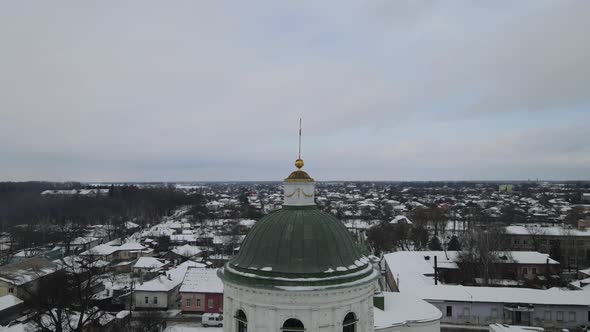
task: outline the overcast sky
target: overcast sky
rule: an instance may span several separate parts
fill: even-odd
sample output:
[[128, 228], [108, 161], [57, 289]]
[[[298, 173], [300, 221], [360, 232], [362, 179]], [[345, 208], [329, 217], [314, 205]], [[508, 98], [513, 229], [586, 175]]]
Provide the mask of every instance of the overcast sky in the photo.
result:
[[398, 0], [270, 1], [18, 1], [0, 1], [0, 180], [159, 181], [192, 180], [281, 180], [292, 170], [297, 154], [298, 117], [303, 114], [303, 156], [308, 172], [318, 180], [479, 180], [502, 179], [590, 179], [590, 1], [545, 0], [517, 1], [402, 1]]

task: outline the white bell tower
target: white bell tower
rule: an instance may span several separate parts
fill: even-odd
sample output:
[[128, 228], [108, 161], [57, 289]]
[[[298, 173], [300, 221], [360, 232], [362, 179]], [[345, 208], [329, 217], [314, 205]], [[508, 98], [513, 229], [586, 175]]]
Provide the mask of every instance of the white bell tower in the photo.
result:
[[284, 206], [308, 206], [315, 205], [315, 186], [314, 181], [306, 172], [300, 169], [305, 165], [301, 157], [301, 127], [302, 121], [300, 117], [299, 138], [299, 147], [298, 158], [295, 163], [297, 170], [291, 173], [284, 181]]

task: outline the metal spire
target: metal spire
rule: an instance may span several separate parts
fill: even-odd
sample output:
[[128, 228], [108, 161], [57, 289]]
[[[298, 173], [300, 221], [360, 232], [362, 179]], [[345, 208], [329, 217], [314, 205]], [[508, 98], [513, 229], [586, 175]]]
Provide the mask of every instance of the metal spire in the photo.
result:
[[298, 159], [301, 159], [301, 144], [302, 128], [302, 119], [300, 116], [299, 131], [299, 148]]

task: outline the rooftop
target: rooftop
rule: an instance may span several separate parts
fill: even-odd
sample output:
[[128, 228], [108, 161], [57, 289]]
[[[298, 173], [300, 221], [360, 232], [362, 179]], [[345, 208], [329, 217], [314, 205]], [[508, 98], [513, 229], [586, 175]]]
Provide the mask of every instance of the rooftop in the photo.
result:
[[232, 259], [221, 273], [238, 282], [246, 282], [251, 285], [268, 286], [310, 286], [314, 284], [339, 284], [361, 279], [370, 275], [374, 272], [370, 261], [355, 244], [350, 233], [338, 219], [314, 206], [284, 207], [271, 213], [256, 223], [245, 239], [237, 256]]
[[168, 262], [160, 260], [153, 257], [140, 257], [136, 262], [133, 267], [134, 268], [156, 268], [154, 269], [160, 268], [166, 264]]
[[409, 252], [397, 252], [386, 254], [384, 258], [394, 277], [399, 281], [398, 286], [401, 293], [408, 292], [424, 300], [439, 301], [478, 302], [508, 303], [513, 304], [524, 303], [558, 305], [581, 305], [586, 306], [590, 305], [590, 298], [585, 291], [568, 291], [556, 289], [544, 290], [524, 288], [500, 287], [478, 287], [442, 284], [434, 285], [433, 272], [431, 262], [424, 259], [423, 252]]
[[223, 293], [223, 284], [217, 273], [218, 269], [212, 269], [192, 268], [192, 267], [187, 269], [180, 291], [181, 292], [210, 293]]
[[384, 292], [380, 294], [384, 297], [384, 311], [374, 306], [374, 321], [375, 329], [383, 329], [391, 327], [402, 326], [414, 323], [427, 322], [439, 320], [443, 314], [434, 306], [409, 294], [405, 294], [397, 292]]
[[4, 310], [20, 304], [24, 302], [20, 299], [16, 297], [11, 294], [8, 294], [1, 297], [0, 298], [0, 312]]
[[167, 292], [173, 289], [182, 283], [187, 270], [190, 267], [199, 267], [203, 268], [206, 265], [191, 261], [187, 261], [168, 271], [165, 276], [161, 275], [151, 280], [137, 286], [135, 287], [136, 291], [144, 291], [163, 292]]
[[28, 259], [19, 262], [6, 265], [0, 267], [0, 279], [16, 285], [22, 285], [39, 278], [50, 274], [58, 270], [59, 268], [57, 264], [41, 257], [36, 257]]

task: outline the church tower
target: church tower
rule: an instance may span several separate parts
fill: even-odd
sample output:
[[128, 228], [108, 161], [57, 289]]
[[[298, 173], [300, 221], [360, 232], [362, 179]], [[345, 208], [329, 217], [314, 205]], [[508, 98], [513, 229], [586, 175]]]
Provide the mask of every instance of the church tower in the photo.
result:
[[261, 332], [294, 331], [349, 332], [368, 332], [374, 330], [373, 317], [373, 300], [378, 274], [368, 257], [364, 255], [342, 223], [331, 215], [318, 209], [314, 202], [315, 182], [303, 169], [304, 164], [300, 154], [295, 163], [296, 169], [284, 181], [284, 203], [282, 208], [272, 212], [258, 221], [245, 238], [238, 254], [218, 272], [224, 284], [224, 332], [239, 332], [252, 331]]

